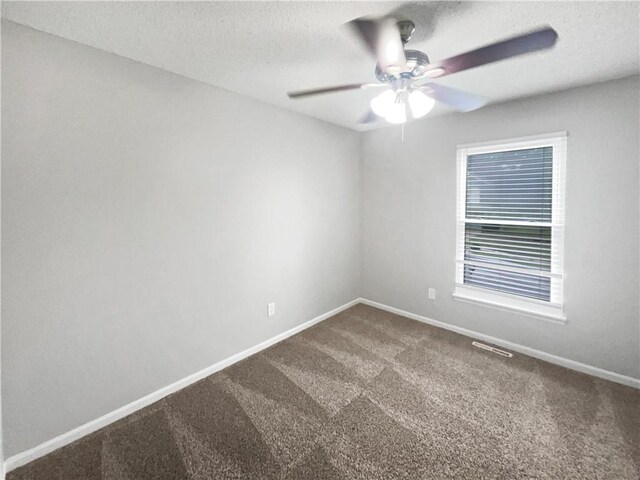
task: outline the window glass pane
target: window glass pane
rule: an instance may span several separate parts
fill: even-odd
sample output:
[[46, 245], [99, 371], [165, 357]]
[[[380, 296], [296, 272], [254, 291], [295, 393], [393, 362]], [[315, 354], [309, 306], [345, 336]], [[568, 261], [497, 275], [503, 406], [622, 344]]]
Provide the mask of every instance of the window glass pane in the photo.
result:
[[503, 219], [508, 220], [550, 222], [552, 205], [552, 171], [553, 147], [540, 147], [519, 150], [471, 155], [467, 156], [466, 209], [467, 218]]
[[465, 248], [464, 257], [465, 261], [488, 263], [510, 267], [531, 269], [548, 272], [551, 268], [551, 227], [525, 226], [485, 224], [466, 224], [465, 231]]
[[525, 274], [508, 272], [489, 268], [470, 265], [464, 265], [464, 284], [526, 297], [547, 301], [550, 301], [550, 278]]

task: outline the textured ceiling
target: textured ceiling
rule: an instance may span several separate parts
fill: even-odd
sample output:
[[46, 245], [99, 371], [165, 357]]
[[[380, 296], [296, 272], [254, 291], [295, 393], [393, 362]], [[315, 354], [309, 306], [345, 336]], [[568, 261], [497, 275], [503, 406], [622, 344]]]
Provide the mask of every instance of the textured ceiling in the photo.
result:
[[[343, 24], [362, 15], [380, 15], [392, 12], [414, 21], [418, 27], [409, 48], [423, 50], [433, 60], [442, 59], [547, 24], [559, 31], [559, 41], [554, 49], [460, 73], [440, 80], [444, 84], [485, 96], [491, 103], [639, 73], [639, 4], [634, 2], [423, 2], [416, 3], [362, 2], [2, 2], [2, 17], [17, 22], [276, 105], [354, 129], [363, 129], [358, 123], [375, 91], [355, 91], [293, 101], [285, 95], [290, 90], [337, 84], [374, 81], [374, 62]], [[450, 112], [443, 107], [437, 107], [429, 116]]]

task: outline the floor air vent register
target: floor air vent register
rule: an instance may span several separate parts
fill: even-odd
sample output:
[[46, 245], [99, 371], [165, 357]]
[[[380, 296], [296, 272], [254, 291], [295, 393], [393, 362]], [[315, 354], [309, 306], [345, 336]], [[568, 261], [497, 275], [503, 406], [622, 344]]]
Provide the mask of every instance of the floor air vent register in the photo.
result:
[[479, 348], [495, 353], [495, 354], [510, 358], [513, 357], [513, 354], [509, 352], [478, 342], [474, 341], [472, 345]]

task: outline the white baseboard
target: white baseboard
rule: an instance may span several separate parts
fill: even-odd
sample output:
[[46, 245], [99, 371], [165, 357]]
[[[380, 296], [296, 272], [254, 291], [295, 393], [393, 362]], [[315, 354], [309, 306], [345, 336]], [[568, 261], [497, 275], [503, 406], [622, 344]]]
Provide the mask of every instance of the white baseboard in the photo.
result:
[[351, 307], [359, 303], [359, 298], [345, 304], [273, 337], [250, 348], [225, 359], [169, 385], [102, 416], [30, 449], [7, 458], [1, 466], [0, 479], [4, 479], [4, 472], [9, 472], [15, 469], [52, 452], [100, 429], [137, 411], [169, 395], [233, 364], [265, 349], [279, 342]]
[[554, 364], [604, 379], [639, 389], [640, 389], [640, 379], [638, 379], [613, 372], [555, 355], [480, 333], [409, 312], [383, 304], [366, 299], [360, 298], [361, 303], [431, 325], [461, 334], [465, 336], [484, 341], [523, 354]]

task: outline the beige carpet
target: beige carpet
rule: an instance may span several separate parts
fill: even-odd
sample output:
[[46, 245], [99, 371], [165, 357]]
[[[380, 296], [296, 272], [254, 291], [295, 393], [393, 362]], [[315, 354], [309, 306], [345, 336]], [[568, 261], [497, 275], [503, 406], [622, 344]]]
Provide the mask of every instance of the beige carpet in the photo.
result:
[[509, 359], [471, 347], [471, 339], [360, 304], [297, 335], [224, 370], [94, 434], [9, 474], [8, 479], [72, 479], [135, 480], [158, 479], [446, 479], [638, 479], [640, 460], [640, 392], [519, 355]]

